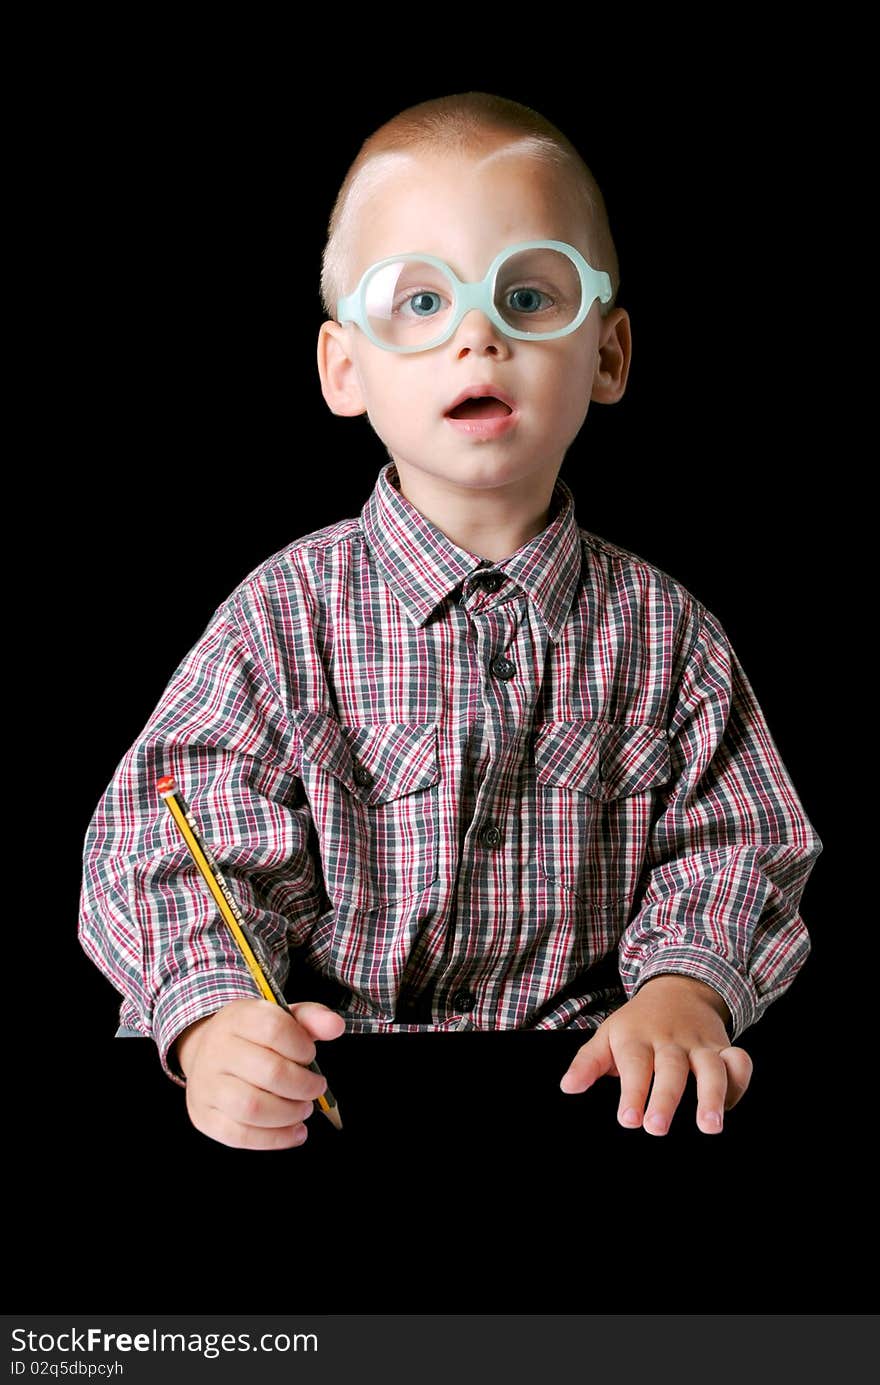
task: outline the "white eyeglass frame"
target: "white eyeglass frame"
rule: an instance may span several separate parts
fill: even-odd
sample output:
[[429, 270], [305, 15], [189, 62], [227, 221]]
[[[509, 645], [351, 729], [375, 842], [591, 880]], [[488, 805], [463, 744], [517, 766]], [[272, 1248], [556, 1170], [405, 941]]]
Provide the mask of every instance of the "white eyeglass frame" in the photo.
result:
[[[427, 253], [407, 253], [386, 257], [365, 270], [355, 290], [337, 302], [337, 320], [339, 324], [353, 323], [379, 348], [401, 354], [429, 350], [447, 341], [455, 332], [466, 313], [474, 309], [481, 310], [503, 334], [516, 339], [534, 341], [557, 339], [573, 332], [583, 323], [596, 297], [604, 304], [612, 298], [612, 287], [609, 275], [592, 267], [575, 247], [557, 240], [533, 240], [510, 245], [496, 256], [482, 281], [462, 282], [444, 261]], [[371, 328], [366, 310], [366, 289], [373, 275], [390, 264], [412, 260], [426, 262], [440, 269], [448, 276], [454, 290], [454, 308], [450, 322], [434, 339], [416, 346], [400, 346], [381, 340]], [[555, 249], [567, 255], [577, 268], [581, 285], [581, 305], [576, 317], [564, 327], [548, 332], [522, 332], [506, 323], [495, 307], [494, 292], [498, 271], [508, 258], [524, 250], [541, 248]]]

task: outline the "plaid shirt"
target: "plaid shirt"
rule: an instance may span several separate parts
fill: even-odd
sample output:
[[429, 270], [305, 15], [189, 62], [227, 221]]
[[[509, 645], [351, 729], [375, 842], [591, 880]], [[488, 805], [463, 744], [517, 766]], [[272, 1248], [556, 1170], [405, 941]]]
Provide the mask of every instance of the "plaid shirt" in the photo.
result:
[[154, 1037], [165, 1073], [182, 1082], [169, 1048], [185, 1026], [256, 989], [155, 787], [160, 775], [171, 773], [284, 987], [292, 956], [339, 985], [339, 1004], [349, 1031], [593, 1028], [652, 976], [676, 972], [708, 982], [725, 998], [734, 1039], [790, 984], [810, 950], [798, 903], [822, 844], [804, 812], [748, 682], [718, 620], [674, 579], [637, 556], [578, 527], [571, 490], [557, 478], [546, 528], [503, 561], [489, 564], [456, 545], [402, 496], [394, 463], [387, 463], [360, 515], [301, 537], [256, 567], [223, 603], [176, 670], [151, 717], [117, 768], [91, 819], [86, 841], [78, 939], [122, 996], [121, 1029]]

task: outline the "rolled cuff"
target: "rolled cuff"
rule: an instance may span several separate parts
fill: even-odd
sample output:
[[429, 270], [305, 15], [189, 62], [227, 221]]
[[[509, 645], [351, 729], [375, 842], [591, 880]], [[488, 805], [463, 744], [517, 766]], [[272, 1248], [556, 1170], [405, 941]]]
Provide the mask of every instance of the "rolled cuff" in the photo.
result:
[[162, 991], [154, 1009], [152, 1027], [152, 1037], [156, 1043], [163, 1070], [179, 1086], [186, 1087], [186, 1078], [176, 1065], [176, 1059], [170, 1053], [171, 1046], [183, 1031], [198, 1020], [214, 1013], [225, 1004], [238, 999], [258, 999], [259, 993], [249, 970], [244, 964], [241, 969], [234, 967], [213, 967], [202, 972], [189, 972]]
[[662, 974], [676, 974], [688, 976], [710, 985], [722, 996], [731, 1014], [728, 1031], [733, 1042], [750, 1025], [755, 1022], [758, 1014], [758, 998], [752, 983], [726, 958], [706, 947], [670, 944], [657, 950], [640, 968], [637, 980], [631, 994], [635, 994], [646, 981]]

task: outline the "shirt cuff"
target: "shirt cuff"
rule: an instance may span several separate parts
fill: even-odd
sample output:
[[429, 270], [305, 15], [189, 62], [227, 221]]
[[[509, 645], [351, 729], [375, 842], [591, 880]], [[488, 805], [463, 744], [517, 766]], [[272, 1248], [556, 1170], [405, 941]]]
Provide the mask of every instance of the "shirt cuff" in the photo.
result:
[[170, 1049], [183, 1030], [200, 1019], [214, 1013], [225, 1004], [238, 999], [260, 999], [250, 971], [245, 967], [213, 967], [205, 970], [187, 973], [162, 991], [154, 1008], [152, 1024], [152, 1035], [156, 1043], [163, 1070], [179, 1086], [186, 1087], [186, 1079]]
[[752, 983], [728, 960], [707, 947], [670, 944], [657, 950], [640, 969], [632, 995], [648, 980], [663, 974], [675, 974], [687, 976], [705, 982], [721, 995], [731, 1014], [728, 1030], [732, 1043], [757, 1019], [758, 1000]]

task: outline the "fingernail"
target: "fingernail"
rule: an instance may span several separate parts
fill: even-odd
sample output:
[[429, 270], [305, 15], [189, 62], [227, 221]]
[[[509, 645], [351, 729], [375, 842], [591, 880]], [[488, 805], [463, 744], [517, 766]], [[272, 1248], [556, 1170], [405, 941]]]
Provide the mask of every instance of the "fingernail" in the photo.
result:
[[666, 1132], [667, 1128], [667, 1123], [662, 1115], [654, 1113], [647, 1117], [645, 1123], [646, 1127], [655, 1133], [662, 1134]]
[[622, 1123], [628, 1125], [637, 1125], [641, 1123], [641, 1119], [638, 1111], [634, 1108], [629, 1107], [623, 1112], [620, 1118]]
[[721, 1128], [722, 1124], [722, 1117], [720, 1113], [716, 1111], [712, 1111], [704, 1114], [704, 1120], [707, 1125], [713, 1126], [716, 1128]]

